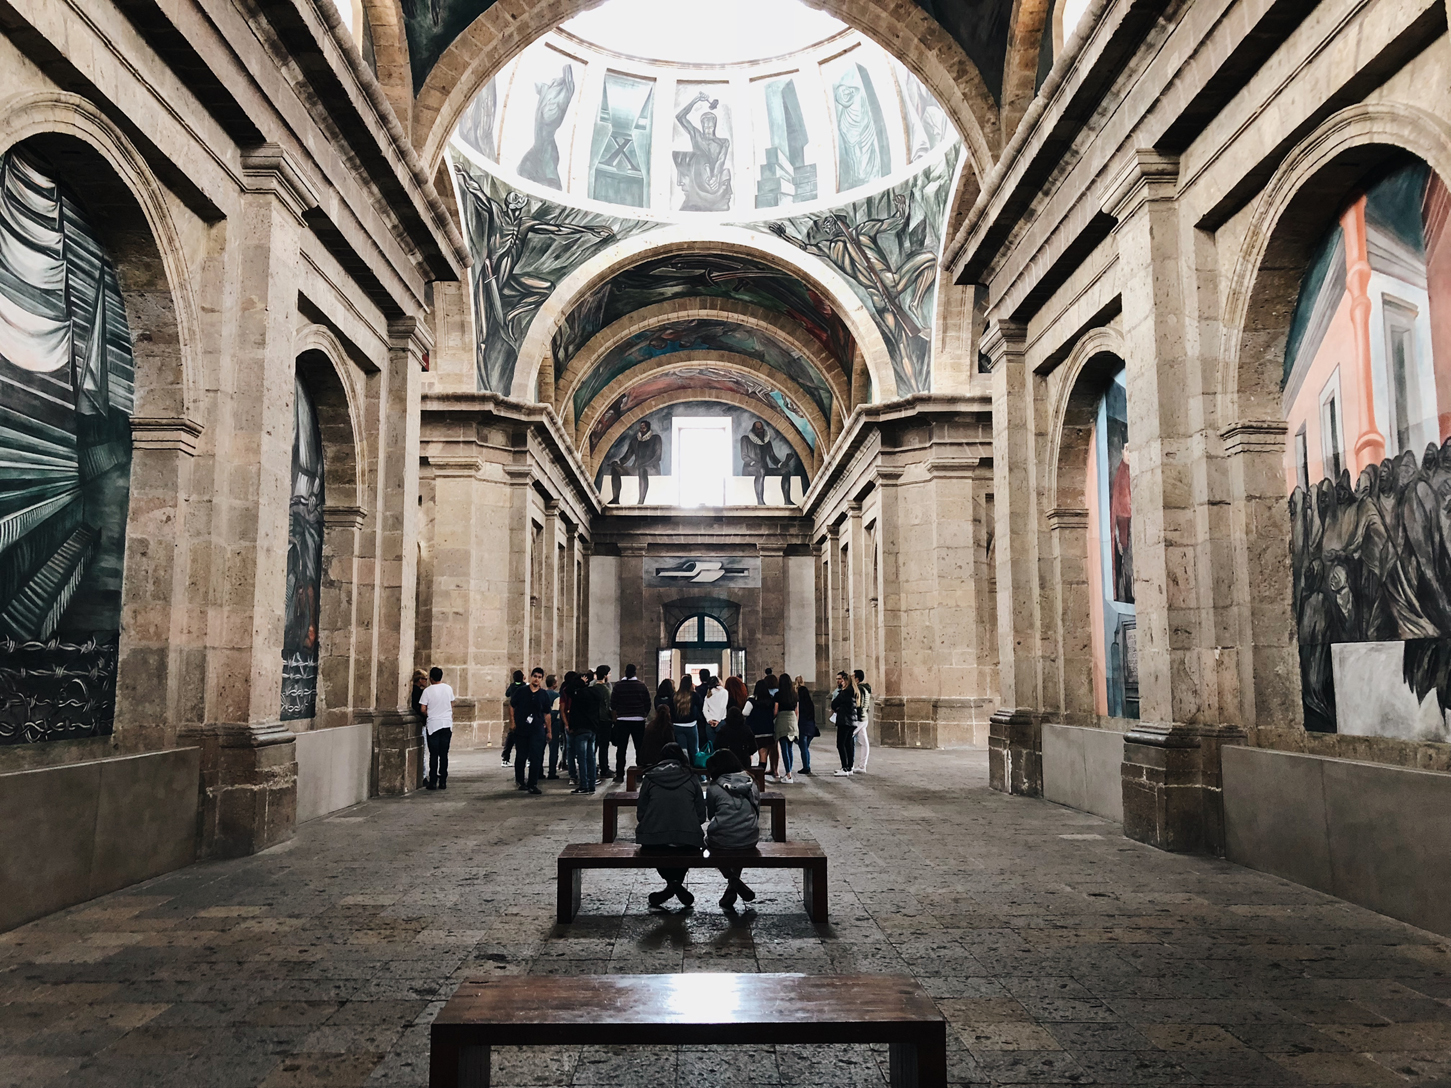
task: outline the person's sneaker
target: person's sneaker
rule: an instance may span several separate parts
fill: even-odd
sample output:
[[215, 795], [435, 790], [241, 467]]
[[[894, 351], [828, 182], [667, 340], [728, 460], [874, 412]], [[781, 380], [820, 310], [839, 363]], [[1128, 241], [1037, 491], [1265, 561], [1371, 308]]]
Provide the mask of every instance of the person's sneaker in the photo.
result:
[[812, 776], [812, 771], [808, 768], [803, 768], [800, 774], [808, 776]]
[[546, 776], [547, 780], [558, 780], [558, 775], [554, 773], [551, 773]]
[[617, 784], [622, 783], [625, 781], [623, 774], [618, 774], [613, 777], [613, 782]]
[[673, 890], [669, 889], [649, 893], [647, 898], [650, 908], [655, 909], [662, 909], [667, 901], [675, 894]]
[[852, 772], [844, 769], [840, 769], [834, 772], [834, 776], [839, 777], [851, 777]]
[[719, 904], [722, 910], [731, 913], [735, 913], [736, 901], [737, 897], [733, 889], [728, 889], [719, 900]]
[[756, 893], [740, 879], [735, 882], [735, 891], [741, 898], [747, 902], [755, 901]]
[[857, 767], [853, 768], [852, 772], [854, 775], [857, 774], [866, 773], [864, 768]]
[[568, 792], [573, 795], [577, 795], [582, 793], [587, 792], [579, 788], [574, 788]]
[[511, 766], [511, 761], [507, 758], [503, 758], [501, 762], [501, 766], [507, 767]]
[[673, 889], [673, 893], [684, 907], [691, 907], [694, 903], [694, 897], [692, 893], [682, 885], [678, 885]]

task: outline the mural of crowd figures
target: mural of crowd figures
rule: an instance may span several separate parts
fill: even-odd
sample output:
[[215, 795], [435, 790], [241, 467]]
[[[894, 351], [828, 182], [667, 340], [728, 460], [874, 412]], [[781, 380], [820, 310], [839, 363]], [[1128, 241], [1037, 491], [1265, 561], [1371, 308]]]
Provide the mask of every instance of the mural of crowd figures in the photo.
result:
[[[652, 432], [663, 438], [658, 474], [664, 476], [672, 475], [672, 441], [673, 423], [676, 417], [725, 417], [731, 420], [732, 473], [736, 476], [751, 475], [743, 459], [743, 442], [759, 422], [765, 432], [765, 438], [779, 464], [770, 475], [779, 475], [783, 472], [795, 482], [797, 499], [804, 493], [809, 483], [806, 469], [788, 442], [778, 434], [775, 426], [745, 408], [715, 401], [679, 402], [657, 409], [640, 418], [650, 423]], [[638, 421], [613, 442], [598, 463], [596, 486], [607, 499], [611, 493], [610, 463], [627, 458], [631, 439], [636, 432]], [[623, 475], [632, 475], [627, 466]]]
[[14, 149], [0, 158], [0, 441], [7, 469], [0, 487], [0, 745], [104, 735], [113, 731], [126, 523], [129, 499], [134, 372], [131, 336], [113, 265], [80, 205], [41, 158]]
[[932, 344], [931, 339], [940, 246], [951, 188], [960, 156], [960, 144], [954, 141], [942, 158], [901, 183], [837, 209], [758, 224], [757, 229], [769, 230], [802, 250], [824, 260], [841, 272], [870, 310], [892, 357], [898, 397], [930, 389]]
[[726, 212], [732, 208], [732, 130], [730, 106], [721, 100], [729, 91], [729, 84], [704, 84], [681, 82], [676, 88], [675, 138], [672, 154], [676, 176], [675, 208], [681, 211]]
[[594, 335], [626, 315], [647, 306], [677, 298], [690, 297], [728, 298], [790, 317], [838, 361], [849, 380], [856, 342], [830, 302], [809, 287], [799, 276], [748, 258], [722, 254], [685, 255], [675, 255], [647, 261], [615, 276], [571, 308], [553, 337], [552, 350], [557, 379], [563, 375], [570, 361]]
[[[1288, 340], [1283, 379], [1294, 606], [1306, 729], [1417, 740], [1451, 741], [1451, 381], [1451, 250], [1444, 231], [1451, 201], [1443, 181], [1417, 159], [1379, 178], [1347, 206], [1316, 249], [1302, 282]], [[1348, 268], [1369, 263], [1371, 276], [1347, 276]]]
[[654, 82], [609, 71], [604, 78], [599, 111], [592, 138], [589, 171], [589, 198], [643, 209], [649, 206], [651, 151], [653, 120]]
[[1088, 508], [1099, 591], [1095, 605], [1095, 662], [1103, 671], [1100, 712], [1116, 717], [1139, 718], [1139, 707], [1135, 601], [1133, 588], [1132, 517], [1129, 462], [1126, 453], [1129, 436], [1125, 374], [1121, 368], [1099, 402], [1090, 457]]
[[311, 398], [302, 382], [295, 379], [295, 424], [292, 462], [283, 647], [283, 675], [280, 705], [282, 721], [315, 717], [319, 667], [319, 627], [322, 560], [324, 487], [322, 443], [316, 412]]
[[682, 390], [712, 391], [732, 394], [759, 401], [783, 415], [791, 422], [809, 448], [814, 450], [817, 445], [817, 436], [809, 421], [791, 399], [762, 380], [733, 370], [705, 365], [692, 365], [657, 374], [634, 385], [605, 408], [592, 426], [588, 439], [589, 448], [592, 454], [614, 425], [630, 412], [654, 399]]
[[576, 417], [614, 380], [640, 364], [662, 356], [687, 351], [721, 351], [748, 356], [791, 378], [809, 393], [824, 416], [830, 419], [832, 396], [830, 389], [811, 364], [794, 351], [759, 330], [720, 320], [692, 319], [661, 326], [631, 336], [607, 353], [584, 378], [574, 394]]
[[844, 192], [888, 175], [892, 169], [889, 138], [882, 108], [870, 73], [864, 65], [849, 61], [836, 73], [832, 82], [832, 99], [836, 118], [838, 174], [838, 190]]
[[804, 203], [818, 199], [817, 165], [806, 163], [809, 142], [808, 129], [794, 78], [787, 77], [761, 82], [758, 86], [763, 99], [764, 125], [757, 125], [758, 157], [761, 163], [755, 202], [757, 208], [775, 207], [790, 203]]
[[476, 256], [469, 276], [478, 335], [477, 354], [478, 387], [482, 390], [508, 394], [512, 384], [519, 347], [541, 305], [559, 281], [609, 243], [658, 226], [654, 222], [606, 216], [530, 197], [482, 170], [455, 151], [451, 153], [457, 193], [471, 252]]

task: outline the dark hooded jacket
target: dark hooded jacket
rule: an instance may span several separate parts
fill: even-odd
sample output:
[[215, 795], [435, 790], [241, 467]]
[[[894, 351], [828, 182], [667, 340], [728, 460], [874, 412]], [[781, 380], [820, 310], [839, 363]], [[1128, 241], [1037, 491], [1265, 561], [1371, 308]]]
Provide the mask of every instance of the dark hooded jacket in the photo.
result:
[[643, 775], [638, 802], [636, 840], [639, 845], [659, 846], [704, 847], [702, 825], [709, 816], [697, 776], [676, 761], [668, 760], [657, 764]]
[[760, 797], [756, 784], [749, 773], [743, 771], [720, 776], [709, 785], [706, 795], [706, 807], [711, 819], [705, 834], [711, 849], [744, 849], [756, 845], [759, 840], [759, 819]]

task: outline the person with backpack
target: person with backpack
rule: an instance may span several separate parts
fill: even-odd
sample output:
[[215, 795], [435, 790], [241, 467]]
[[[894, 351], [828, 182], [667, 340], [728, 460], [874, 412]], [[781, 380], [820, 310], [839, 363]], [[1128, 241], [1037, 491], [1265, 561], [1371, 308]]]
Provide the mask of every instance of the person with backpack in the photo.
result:
[[779, 750], [782, 773], [777, 780], [784, 784], [793, 784], [792, 744], [799, 735], [796, 690], [789, 675], [783, 672], [778, 678], [778, 687], [774, 697], [776, 702], [776, 714], [774, 719], [775, 747]]
[[[709, 823], [706, 830], [706, 845], [713, 851], [745, 850], [756, 846], [759, 840], [760, 793], [754, 780], [732, 751], [722, 750], [711, 754], [705, 768], [710, 781], [705, 800]], [[728, 886], [719, 903], [723, 910], [733, 913], [737, 898], [750, 902], [756, 898], [755, 892], [742, 881], [743, 868], [726, 866], [719, 869]]]
[[758, 681], [752, 694], [745, 707], [745, 718], [755, 738], [759, 767], [768, 768], [767, 774], [774, 780], [778, 767], [779, 750], [777, 746], [775, 728], [776, 706], [773, 689], [774, 675], [768, 672], [767, 676]]
[[724, 722], [718, 729], [716, 739], [717, 751], [729, 751], [735, 754], [743, 769], [748, 767], [757, 749], [756, 739], [747, 723], [740, 707], [732, 705], [728, 708]]
[[[679, 744], [670, 743], [662, 749], [660, 762], [642, 775], [637, 810], [636, 842], [641, 846], [641, 854], [699, 854], [705, 842], [702, 826], [709, 816], [696, 774], [686, 763], [686, 754]], [[689, 870], [663, 867], [656, 870], [667, 885], [663, 890], [650, 893], [648, 900], [651, 909], [660, 909], [673, 896], [685, 907], [693, 906], [694, 897], [683, 885]]]
[[871, 685], [865, 681], [863, 669], [856, 669], [853, 674], [858, 700], [856, 711], [856, 727], [854, 733], [854, 739], [857, 754], [853, 770], [854, 774], [865, 773], [868, 764], [870, 752], [869, 729], [873, 705]]

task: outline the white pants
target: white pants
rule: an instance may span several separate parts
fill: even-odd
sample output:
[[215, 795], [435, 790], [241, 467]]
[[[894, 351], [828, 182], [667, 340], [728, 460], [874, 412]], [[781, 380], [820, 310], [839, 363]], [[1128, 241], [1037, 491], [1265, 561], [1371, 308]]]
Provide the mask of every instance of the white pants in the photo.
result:
[[854, 734], [856, 748], [854, 765], [856, 769], [865, 770], [868, 763], [870, 752], [869, 732], [870, 714], [868, 713], [855, 725]]

